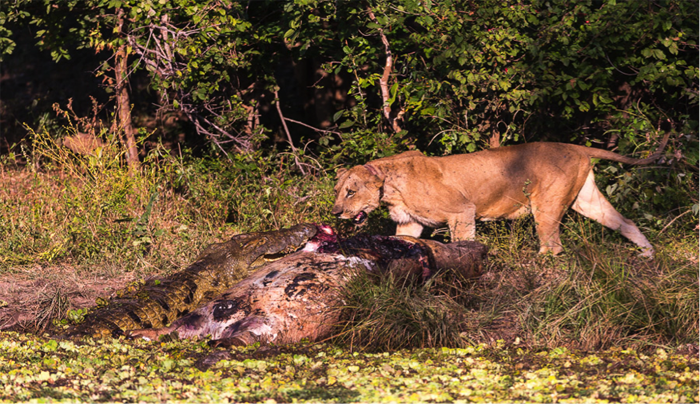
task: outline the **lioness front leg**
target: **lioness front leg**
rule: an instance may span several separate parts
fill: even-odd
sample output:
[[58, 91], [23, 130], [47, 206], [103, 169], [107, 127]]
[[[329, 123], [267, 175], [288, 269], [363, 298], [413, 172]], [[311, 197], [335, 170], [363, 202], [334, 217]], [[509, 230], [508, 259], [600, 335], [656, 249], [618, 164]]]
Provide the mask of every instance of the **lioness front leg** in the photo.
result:
[[410, 223], [398, 224], [397, 222], [396, 235], [411, 236], [411, 237], [420, 238], [421, 234], [422, 234], [423, 226], [418, 223], [414, 222], [408, 222]]
[[476, 235], [475, 221], [476, 209], [474, 205], [466, 206], [464, 213], [460, 215], [456, 215], [448, 219], [448, 225], [450, 232], [451, 241], [453, 242], [466, 240], [469, 241], [474, 240]]

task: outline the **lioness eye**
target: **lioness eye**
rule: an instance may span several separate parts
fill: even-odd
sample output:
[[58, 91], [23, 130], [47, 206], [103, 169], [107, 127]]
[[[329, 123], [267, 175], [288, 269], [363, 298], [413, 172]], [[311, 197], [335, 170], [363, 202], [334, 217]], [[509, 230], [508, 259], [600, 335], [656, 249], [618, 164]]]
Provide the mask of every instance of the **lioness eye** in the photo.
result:
[[345, 197], [349, 197], [348, 198], [353, 196], [356, 192], [351, 190], [348, 190], [347, 192], [347, 196]]

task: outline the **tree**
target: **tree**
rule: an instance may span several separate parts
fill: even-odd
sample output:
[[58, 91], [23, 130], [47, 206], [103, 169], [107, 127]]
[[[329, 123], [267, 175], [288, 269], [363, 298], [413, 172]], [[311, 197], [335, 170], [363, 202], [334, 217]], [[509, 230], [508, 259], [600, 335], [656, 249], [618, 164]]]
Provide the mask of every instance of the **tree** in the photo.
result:
[[[125, 148], [126, 161], [133, 168], [138, 167], [139, 161], [134, 129], [131, 118], [131, 107], [128, 90], [129, 86], [129, 72], [128, 59], [130, 50], [127, 46], [124, 25], [128, 23], [121, 1], [92, 0], [80, 1], [75, 0], [66, 2], [49, 0], [40, 1], [20, 0], [9, 5], [0, 22], [4, 26], [8, 22], [27, 21], [37, 27], [36, 35], [38, 47], [50, 51], [52, 58], [56, 61], [63, 59], [70, 59], [70, 49], [92, 48], [99, 53], [109, 54], [100, 66], [97, 75], [105, 75], [111, 73], [112, 77], [106, 77], [110, 91], [115, 94], [115, 118], [113, 122], [113, 129], [121, 134], [121, 141]], [[13, 42], [7, 37], [0, 39], [5, 45], [1, 50], [5, 55], [13, 51]], [[10, 32], [3, 26], [3, 33], [9, 36]]]
[[[627, 147], [650, 141], [646, 133], [662, 125], [668, 130], [697, 134], [698, 54], [698, 9], [685, 0], [643, 2], [538, 0], [468, 1], [371, 0], [352, 2], [321, 0], [269, 1], [195, 0], [20, 0], [0, 15], [0, 28], [12, 19], [29, 18], [38, 27], [39, 46], [50, 47], [55, 58], [67, 57], [67, 43], [106, 52], [103, 73], [121, 71], [109, 84], [120, 94], [126, 94], [128, 73], [144, 67], [151, 73], [151, 85], [161, 97], [161, 107], [184, 112], [198, 132], [225, 150], [252, 151], [277, 124], [293, 121], [316, 131], [320, 144], [338, 145], [338, 151], [359, 150], [358, 161], [414, 145], [435, 154], [473, 151], [482, 147], [525, 141], [550, 140]], [[308, 93], [301, 96], [303, 105], [323, 102], [337, 126], [315, 129], [318, 122], [289, 120], [285, 110], [295, 105], [271, 105], [288, 93], [291, 81], [282, 77], [290, 64], [297, 70], [306, 62], [321, 67], [316, 76], [340, 78], [342, 97], [315, 99]], [[297, 78], [295, 86], [311, 86], [316, 93], [326, 90], [327, 80], [306, 82]], [[12, 44], [6, 31], [0, 30], [0, 45], [9, 53]], [[265, 110], [282, 121], [260, 120]], [[286, 129], [290, 144], [294, 136]]]

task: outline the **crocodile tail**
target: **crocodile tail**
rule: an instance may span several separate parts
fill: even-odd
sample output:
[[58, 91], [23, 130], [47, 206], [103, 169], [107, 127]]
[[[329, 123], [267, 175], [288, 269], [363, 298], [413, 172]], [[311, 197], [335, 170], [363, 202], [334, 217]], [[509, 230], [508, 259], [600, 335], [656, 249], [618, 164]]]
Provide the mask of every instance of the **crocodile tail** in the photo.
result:
[[97, 336], [114, 336], [129, 330], [164, 326], [199, 306], [203, 300], [210, 299], [244, 278], [250, 270], [253, 263], [269, 254], [286, 254], [301, 248], [318, 230], [317, 226], [312, 224], [301, 224], [288, 229], [264, 233], [254, 233], [235, 236], [227, 242], [215, 244], [207, 248], [194, 263], [181, 271], [164, 278], [148, 280], [139, 287], [124, 291], [108, 301], [106, 306], [93, 309], [84, 323], [69, 330], [64, 336], [92, 335]]

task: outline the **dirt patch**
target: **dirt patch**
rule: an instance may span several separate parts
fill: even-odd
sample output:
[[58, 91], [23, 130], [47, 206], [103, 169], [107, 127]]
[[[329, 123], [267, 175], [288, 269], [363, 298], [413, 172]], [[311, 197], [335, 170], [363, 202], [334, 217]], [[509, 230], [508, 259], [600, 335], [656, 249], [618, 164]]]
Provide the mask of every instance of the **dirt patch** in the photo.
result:
[[30, 330], [35, 327], [37, 317], [45, 304], [58, 294], [67, 299], [69, 310], [94, 306], [97, 297], [107, 297], [136, 278], [133, 273], [123, 273], [114, 277], [85, 273], [69, 266], [62, 267], [38, 267], [25, 272], [0, 276], [0, 330]]

